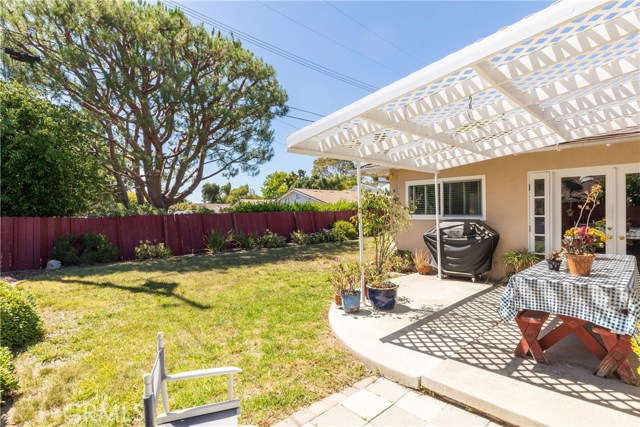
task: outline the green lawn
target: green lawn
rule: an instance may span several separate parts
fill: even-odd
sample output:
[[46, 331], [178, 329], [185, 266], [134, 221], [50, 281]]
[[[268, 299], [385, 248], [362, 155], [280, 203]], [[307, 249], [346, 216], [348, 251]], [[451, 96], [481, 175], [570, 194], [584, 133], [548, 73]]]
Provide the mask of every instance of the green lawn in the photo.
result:
[[[164, 331], [168, 373], [226, 365], [240, 366], [244, 372], [237, 376], [236, 393], [242, 400], [241, 423], [268, 425], [319, 399], [350, 385], [368, 374], [366, 368], [345, 351], [331, 333], [326, 314], [332, 297], [326, 278], [335, 258], [353, 259], [357, 258], [357, 241], [309, 246], [183, 257], [140, 263], [131, 262], [90, 268], [68, 269], [36, 277], [21, 283], [35, 295], [47, 329], [47, 338], [18, 357], [16, 363], [22, 387], [9, 415], [16, 425], [67, 425], [100, 426], [141, 424], [142, 375], [151, 369], [155, 355], [156, 332]], [[226, 382], [220, 378], [173, 383], [169, 387], [170, 404], [175, 408], [199, 405], [225, 398]]]

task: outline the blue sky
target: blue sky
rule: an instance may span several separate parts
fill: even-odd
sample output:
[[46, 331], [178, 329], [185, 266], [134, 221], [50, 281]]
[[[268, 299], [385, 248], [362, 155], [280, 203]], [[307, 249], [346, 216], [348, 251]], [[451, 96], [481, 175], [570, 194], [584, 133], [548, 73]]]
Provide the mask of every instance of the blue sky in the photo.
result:
[[[342, 1], [327, 3], [323, 1], [279, 1], [262, 3], [254, 1], [181, 1], [180, 4], [277, 47], [373, 86], [381, 88], [519, 20], [550, 5], [551, 1], [424, 1], [402, 2], [364, 1]], [[278, 79], [289, 95], [289, 106], [325, 115], [329, 114], [371, 93], [302, 66], [248, 42], [242, 44], [276, 69]], [[273, 121], [275, 137], [273, 160], [261, 166], [261, 173], [254, 178], [242, 173], [230, 180], [234, 187], [247, 184], [259, 193], [266, 176], [275, 171], [311, 170], [314, 157], [286, 153], [286, 140], [288, 135], [309, 123], [288, 117]], [[319, 117], [292, 109], [288, 115], [314, 120]], [[189, 199], [196, 202], [202, 201], [199, 187]], [[226, 183], [225, 177], [215, 177], [207, 182]], [[349, 18], [353, 18], [377, 34], [374, 34]], [[196, 17], [189, 17], [195, 23], [201, 23]]]

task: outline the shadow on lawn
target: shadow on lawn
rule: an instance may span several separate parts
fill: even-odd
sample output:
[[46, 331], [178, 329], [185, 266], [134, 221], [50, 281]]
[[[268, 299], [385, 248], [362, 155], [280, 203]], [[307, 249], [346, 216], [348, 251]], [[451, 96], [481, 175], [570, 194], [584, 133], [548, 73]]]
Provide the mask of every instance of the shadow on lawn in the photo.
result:
[[[515, 322], [502, 322], [497, 315], [497, 309], [504, 287], [493, 287], [478, 293], [382, 338], [382, 341], [443, 359], [450, 359], [483, 369], [523, 382], [640, 417], [640, 395], [638, 388], [621, 382], [618, 378], [600, 378], [592, 374], [599, 362], [577, 339], [569, 338], [560, 342], [546, 351], [551, 361], [550, 365], [539, 364], [531, 359], [515, 357], [513, 351], [520, 340], [521, 334]], [[547, 331], [556, 326], [556, 319], [546, 325]]]
[[[108, 266], [92, 267], [79, 269], [72, 274], [83, 276], [96, 274], [91, 270], [108, 268], [108, 272], [102, 270], [102, 273], [118, 273], [130, 271], [135, 271], [147, 273], [190, 273], [208, 271], [225, 271], [232, 268], [245, 267], [254, 267], [269, 264], [277, 264], [283, 262], [300, 261], [307, 262], [324, 259], [333, 261], [336, 257], [348, 253], [357, 254], [358, 241], [348, 241], [350, 242], [321, 244], [302, 246], [290, 246], [282, 248], [246, 250], [226, 252], [215, 254], [197, 254], [143, 262], [127, 262], [112, 264]], [[69, 270], [61, 270], [61, 274], [69, 274]]]
[[96, 282], [88, 280], [72, 279], [65, 279], [63, 278], [58, 280], [63, 283], [74, 284], [99, 288], [104, 288], [120, 290], [136, 294], [139, 293], [156, 296], [163, 296], [175, 298], [193, 307], [200, 309], [208, 309], [212, 307], [207, 304], [202, 304], [180, 295], [173, 293], [178, 286], [178, 283], [172, 282], [162, 282], [151, 280], [147, 280], [142, 286], [125, 286], [119, 285], [109, 282]]

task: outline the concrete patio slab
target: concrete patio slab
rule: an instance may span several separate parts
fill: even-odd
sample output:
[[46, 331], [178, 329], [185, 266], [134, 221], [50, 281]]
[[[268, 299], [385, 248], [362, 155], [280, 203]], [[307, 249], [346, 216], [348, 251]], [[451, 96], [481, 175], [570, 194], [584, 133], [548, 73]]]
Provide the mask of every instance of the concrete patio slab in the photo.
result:
[[[640, 388], [624, 384], [616, 378], [601, 379], [592, 374], [599, 362], [577, 339], [567, 338], [546, 352], [552, 364], [546, 365], [513, 356], [513, 350], [521, 337], [515, 322], [502, 323], [497, 315], [496, 309], [504, 288], [462, 280], [437, 280], [435, 276], [408, 275], [394, 280], [400, 286], [397, 306], [392, 312], [380, 312], [366, 306], [355, 315], [349, 315], [333, 305], [330, 311], [329, 321], [337, 337], [359, 358], [370, 367], [379, 371], [386, 377], [413, 388], [423, 387], [483, 413], [512, 424], [523, 425], [640, 425]], [[430, 422], [434, 424], [442, 409], [437, 414], [427, 413]], [[401, 398], [397, 405], [404, 410]]]

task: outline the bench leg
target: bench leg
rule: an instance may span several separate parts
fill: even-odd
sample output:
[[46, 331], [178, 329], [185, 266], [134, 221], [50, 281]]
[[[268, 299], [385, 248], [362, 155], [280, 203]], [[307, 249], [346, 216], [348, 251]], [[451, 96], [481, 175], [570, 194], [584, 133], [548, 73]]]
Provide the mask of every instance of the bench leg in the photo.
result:
[[530, 321], [517, 316], [516, 321], [520, 329], [523, 336], [520, 341], [514, 352], [516, 356], [524, 358], [530, 352], [536, 361], [549, 364], [549, 362], [538, 341], [538, 336], [542, 328], [545, 319], [540, 322], [532, 322]]
[[594, 328], [594, 332], [598, 333], [601, 337], [608, 351], [608, 352], [602, 360], [594, 375], [605, 378], [611, 375], [615, 372], [624, 383], [632, 385], [640, 385], [637, 376], [629, 364], [628, 357], [632, 352], [629, 336], [621, 335], [617, 335], [608, 330], [601, 328]]

